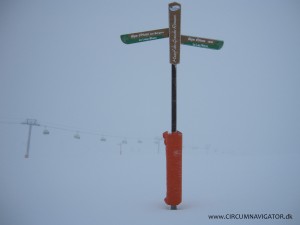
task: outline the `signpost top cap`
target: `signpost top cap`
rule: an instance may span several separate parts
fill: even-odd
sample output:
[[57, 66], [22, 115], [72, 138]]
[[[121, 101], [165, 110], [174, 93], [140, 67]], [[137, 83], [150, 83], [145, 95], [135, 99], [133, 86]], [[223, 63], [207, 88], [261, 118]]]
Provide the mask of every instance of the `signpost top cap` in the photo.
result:
[[168, 8], [172, 11], [176, 11], [180, 9], [181, 8], [180, 5], [174, 5], [172, 6], [171, 6]]
[[172, 11], [176, 11], [181, 9], [181, 5], [179, 3], [175, 2], [171, 3], [169, 5], [169, 10]]

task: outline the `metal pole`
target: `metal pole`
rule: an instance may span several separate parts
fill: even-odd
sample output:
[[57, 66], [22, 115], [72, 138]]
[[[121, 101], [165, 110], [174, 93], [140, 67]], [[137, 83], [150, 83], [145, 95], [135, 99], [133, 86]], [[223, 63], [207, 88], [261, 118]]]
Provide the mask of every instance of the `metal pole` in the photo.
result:
[[172, 132], [176, 132], [177, 130], [177, 114], [176, 109], [177, 111], [177, 102], [176, 85], [176, 65], [174, 64], [172, 64]]
[[122, 143], [118, 144], [120, 145], [120, 155], [122, 155]]
[[29, 152], [30, 146], [31, 134], [32, 128], [32, 124], [29, 124], [29, 130], [27, 143], [27, 147], [26, 151], [25, 158], [29, 158]]
[[32, 126], [40, 126], [40, 124], [38, 124], [36, 119], [27, 119], [26, 122], [20, 123], [22, 124], [29, 125], [29, 130], [28, 134], [27, 147], [25, 155], [25, 158], [29, 158], [30, 142], [31, 138]]
[[[176, 132], [177, 130], [177, 87], [176, 66], [175, 64], [172, 64], [172, 133]], [[175, 205], [171, 205], [171, 210], [177, 210], [177, 206]]]

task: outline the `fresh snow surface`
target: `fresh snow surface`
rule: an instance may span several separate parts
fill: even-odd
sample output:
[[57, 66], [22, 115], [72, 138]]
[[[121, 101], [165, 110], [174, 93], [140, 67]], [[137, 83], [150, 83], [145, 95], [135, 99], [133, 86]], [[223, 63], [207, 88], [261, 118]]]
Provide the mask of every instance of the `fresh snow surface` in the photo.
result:
[[[102, 149], [75, 147], [75, 143], [70, 149], [53, 149], [49, 151], [38, 150], [33, 148], [29, 159], [24, 159], [22, 150], [0, 155], [0, 225], [168, 225], [233, 224], [300, 224], [300, 209], [299, 154], [246, 154], [219, 152], [190, 149], [183, 149], [183, 202], [179, 205], [178, 210], [169, 210], [163, 200], [165, 196], [165, 155], [162, 146], [159, 153], [153, 145], [132, 148], [124, 145], [120, 156], [119, 146], [104, 144]], [[271, 214], [276, 213], [293, 215], [293, 219], [289, 220], [256, 219], [248, 220], [209, 220], [208, 215], [238, 214]]]

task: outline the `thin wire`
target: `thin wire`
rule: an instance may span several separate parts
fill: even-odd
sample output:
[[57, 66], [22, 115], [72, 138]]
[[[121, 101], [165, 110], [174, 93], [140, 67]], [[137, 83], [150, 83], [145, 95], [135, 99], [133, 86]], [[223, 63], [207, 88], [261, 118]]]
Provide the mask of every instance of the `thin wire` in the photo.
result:
[[78, 132], [82, 134], [87, 134], [92, 135], [105, 137], [109, 138], [128, 139], [142, 139], [139, 137], [134, 137], [120, 136], [114, 135], [102, 134], [104, 133], [90, 131], [78, 129], [74, 128], [74, 129], [64, 127], [54, 126], [47, 124], [39, 124], [42, 126], [49, 128], [60, 130], [71, 132]]
[[118, 135], [107, 134], [97, 131], [93, 131], [80, 128], [76, 127], [72, 127], [60, 124], [53, 125], [55, 124], [53, 123], [45, 122], [41, 121], [43, 122], [39, 124], [42, 126], [46, 126], [46, 127], [55, 129], [67, 131], [72, 132], [78, 132], [84, 134], [88, 134], [97, 136], [101, 136], [109, 138], [128, 139], [140, 139], [147, 140], [145, 139], [152, 140], [154, 139], [152, 138], [139, 136], [139, 137], [134, 136], [130, 136]]
[[17, 122], [15, 122], [1, 121], [0, 121], [0, 124], [21, 124]]
[[[55, 125], [51, 125], [55, 123], [46, 123], [44, 122], [40, 123], [39, 121], [39, 126], [59, 130], [70, 132], [78, 132], [78, 133], [91, 135], [104, 137], [108, 138], [125, 139], [145, 140], [156, 140], [156, 138], [144, 137], [140, 137], [142, 136], [136, 137], [130, 136], [105, 134], [100, 132], [94, 131], [85, 130], [80, 128], [72, 127], [60, 124]], [[1, 121], [0, 121], [0, 124], [12, 124], [17, 125], [24, 124], [21, 122]]]

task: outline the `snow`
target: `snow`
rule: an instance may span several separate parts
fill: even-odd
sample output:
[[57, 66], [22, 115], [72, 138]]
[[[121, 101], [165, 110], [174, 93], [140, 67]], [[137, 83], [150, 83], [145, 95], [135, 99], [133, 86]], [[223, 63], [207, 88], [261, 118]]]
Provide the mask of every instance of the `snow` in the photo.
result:
[[[109, 225], [122, 224], [138, 225], [147, 224], [238, 224], [299, 224], [300, 183], [298, 174], [299, 170], [299, 154], [294, 153], [286, 154], [244, 154], [220, 152], [212, 152], [187, 148], [183, 150], [183, 202], [179, 206], [177, 211], [171, 210], [165, 204], [163, 200], [165, 196], [165, 156], [163, 150], [158, 152], [156, 146], [143, 144], [141, 148], [134, 148], [129, 145], [123, 147], [122, 155], [119, 154], [119, 146], [106, 144], [104, 149], [83, 149], [80, 145], [71, 149], [57, 149], [45, 156], [45, 152], [32, 152], [29, 159], [24, 159], [21, 154], [8, 156], [0, 161], [1, 194], [0, 217], [1, 224], [10, 225], [29, 225], [33, 224], [46, 225], [58, 225], [105, 224]], [[291, 220], [209, 220], [207, 215], [237, 214], [235, 213], [248, 214], [252, 213], [263, 214], [268, 213], [291, 214], [295, 217]]]
[[[44, 1], [29, 0], [17, 1], [0, 1], [0, 219], [0, 225], [145, 225], [256, 224], [300, 224], [300, 183], [298, 174], [300, 170], [300, 121], [299, 86], [300, 80], [299, 45], [288, 44], [290, 40], [300, 40], [299, 23], [299, 1], [194, 1], [182, 0], [182, 34], [224, 40], [224, 47], [219, 51], [183, 46], [181, 50], [181, 62], [178, 68], [178, 128], [183, 134], [183, 202], [176, 211], [170, 211], [163, 201], [166, 188], [165, 173], [165, 157], [162, 145], [159, 153], [153, 140], [169, 128], [171, 120], [171, 88], [168, 39], [133, 45], [123, 45], [119, 36], [128, 33], [168, 27], [168, 1], [126, 1], [66, 1], [62, 0]], [[240, 214], [292, 214], [293, 220], [209, 220], [208, 215]], [[24, 159], [28, 132], [28, 125], [19, 125], [28, 118], [36, 119], [43, 126], [33, 127], [29, 159]], [[135, 137], [144, 139], [142, 145], [128, 138], [128, 144], [122, 146], [122, 156], [119, 145], [125, 137]], [[42, 135], [45, 124], [49, 126], [50, 135]], [[99, 141], [103, 134], [109, 134], [105, 143]], [[81, 135], [79, 140], [72, 138], [77, 131]]]

